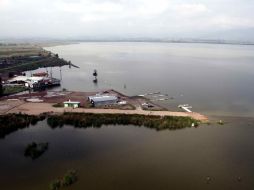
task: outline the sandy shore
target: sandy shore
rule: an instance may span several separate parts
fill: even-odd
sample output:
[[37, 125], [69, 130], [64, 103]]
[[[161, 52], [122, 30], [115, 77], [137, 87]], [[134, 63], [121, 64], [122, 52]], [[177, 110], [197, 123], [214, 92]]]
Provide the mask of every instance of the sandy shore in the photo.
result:
[[23, 104], [19, 104], [11, 109], [7, 110], [3, 113], [23, 113], [31, 115], [36, 115], [47, 112], [60, 113], [68, 112], [85, 113], [93, 113], [97, 114], [101, 113], [120, 114], [135, 114], [146, 115], [167, 116], [181, 116], [190, 117], [197, 120], [204, 121], [208, 120], [208, 118], [198, 113], [192, 112], [193, 113], [181, 112], [161, 111], [149, 111], [143, 110], [139, 108], [135, 110], [129, 110], [109, 109], [104, 109], [78, 108], [74, 109], [70, 108], [56, 108], [52, 106], [54, 104], [48, 103], [35, 103], [23, 102]]

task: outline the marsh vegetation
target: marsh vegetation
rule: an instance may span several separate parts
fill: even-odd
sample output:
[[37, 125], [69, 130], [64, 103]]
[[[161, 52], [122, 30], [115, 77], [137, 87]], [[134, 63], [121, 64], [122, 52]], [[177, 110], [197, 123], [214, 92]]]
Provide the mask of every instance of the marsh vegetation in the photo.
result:
[[81, 113], [65, 113], [61, 115], [52, 115], [48, 116], [47, 122], [49, 126], [53, 128], [62, 126], [66, 124], [75, 126], [79, 128], [94, 127], [100, 127], [103, 125], [128, 125], [143, 126], [154, 129], [159, 130], [163, 130], [167, 129], [171, 130], [180, 129], [193, 126], [198, 126], [199, 121], [193, 119], [189, 117], [185, 117], [165, 116], [164, 117], [156, 116], [135, 115], [135, 114], [131, 115], [123, 114], [103, 114]]
[[7, 135], [15, 131], [29, 126], [30, 125], [35, 125], [39, 121], [41, 121], [47, 118], [47, 122], [49, 126], [53, 128], [60, 127], [66, 124], [68, 125], [72, 125], [79, 128], [100, 127], [103, 125], [129, 125], [142, 126], [158, 130], [163, 130], [167, 129], [172, 130], [185, 128], [199, 125], [199, 121], [188, 117], [164, 116], [165, 117], [155, 116], [149, 116], [133, 114], [134, 115], [122, 114], [103, 114], [81, 113], [67, 113], [67, 112], [60, 115], [54, 115], [42, 114], [37, 116], [22, 114], [12, 114], [0, 115], [0, 138], [3, 138]]
[[8, 114], [4, 115], [0, 115], [0, 138], [4, 138], [7, 135], [19, 129], [21, 129], [29, 126], [30, 125], [34, 125], [39, 121], [41, 121], [45, 119], [46, 117], [44, 114], [36, 116], [34, 116], [23, 114]]
[[75, 183], [78, 179], [76, 170], [71, 170], [67, 172], [62, 178], [58, 179], [55, 180], [51, 182], [49, 186], [50, 190], [58, 190], [62, 187], [66, 187], [70, 186]]
[[47, 143], [37, 143], [33, 142], [30, 144], [28, 144], [24, 152], [24, 156], [32, 158], [33, 160], [39, 158], [48, 148], [48, 144], [50, 143], [45, 142]]
[[14, 86], [4, 86], [3, 89], [3, 95], [7, 96], [8, 95], [15, 94], [26, 90], [27, 88], [24, 86], [20, 85], [16, 85]]

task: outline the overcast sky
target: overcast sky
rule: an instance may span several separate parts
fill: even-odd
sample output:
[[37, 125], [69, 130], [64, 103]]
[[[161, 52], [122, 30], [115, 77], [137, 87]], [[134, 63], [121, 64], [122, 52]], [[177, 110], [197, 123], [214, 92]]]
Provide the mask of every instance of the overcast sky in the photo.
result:
[[188, 37], [199, 38], [215, 38], [219, 39], [229, 37], [234, 38], [253, 39], [254, 25], [254, 0], [39, 0], [0, 0], [0, 38], [9, 37], [17, 37], [15, 38], [30, 37], [72, 38], [81, 37], [138, 37], [171, 38], [184, 38]]

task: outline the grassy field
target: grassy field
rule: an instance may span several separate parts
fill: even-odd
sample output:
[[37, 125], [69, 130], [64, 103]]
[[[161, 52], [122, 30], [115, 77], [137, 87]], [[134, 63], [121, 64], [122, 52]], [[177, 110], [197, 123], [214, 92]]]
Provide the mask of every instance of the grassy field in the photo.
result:
[[62, 59], [60, 59], [56, 57], [45, 57], [43, 60], [35, 61], [19, 64], [13, 65], [9, 67], [3, 68], [0, 69], [0, 73], [9, 72], [22, 72], [31, 70], [35, 70], [39, 68], [46, 67], [62, 66], [70, 64], [68, 62]]
[[[59, 57], [43, 49], [43, 48], [36, 45], [26, 44], [0, 44], [0, 64], [1, 62], [1, 58], [3, 62], [0, 66], [0, 73], [5, 74], [9, 73], [10, 72], [22, 72], [31, 70], [35, 70], [39, 68], [45, 67], [49, 67], [62, 66], [71, 64], [71, 63], [59, 58]], [[31, 56], [39, 56], [39, 59], [37, 59], [31, 60]], [[8, 62], [12, 64], [4, 64], [4, 61], [8, 63]]]
[[30, 55], [37, 55], [44, 50], [40, 47], [35, 45], [25, 44], [0, 44], [0, 58], [3, 57], [19, 56]]
[[9, 95], [18, 93], [26, 90], [26, 87], [24, 86], [5, 86], [3, 89], [3, 95]]

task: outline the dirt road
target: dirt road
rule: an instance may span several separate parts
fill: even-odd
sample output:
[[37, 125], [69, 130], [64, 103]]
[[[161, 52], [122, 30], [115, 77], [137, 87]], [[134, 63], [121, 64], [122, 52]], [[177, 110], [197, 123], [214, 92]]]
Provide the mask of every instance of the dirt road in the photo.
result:
[[198, 113], [192, 112], [193, 113], [181, 112], [161, 111], [149, 111], [143, 110], [139, 108], [135, 110], [129, 110], [109, 109], [92, 109], [78, 108], [74, 109], [70, 108], [56, 108], [52, 106], [54, 104], [48, 103], [26, 103], [28, 102], [18, 105], [12, 109], [6, 111], [5, 113], [23, 113], [32, 115], [36, 115], [47, 112], [60, 113], [68, 112], [85, 113], [93, 113], [97, 114], [101, 113], [120, 114], [135, 114], [146, 115], [167, 116], [183, 116], [192, 117], [192, 118], [197, 120], [204, 121], [208, 120], [208, 118]]

